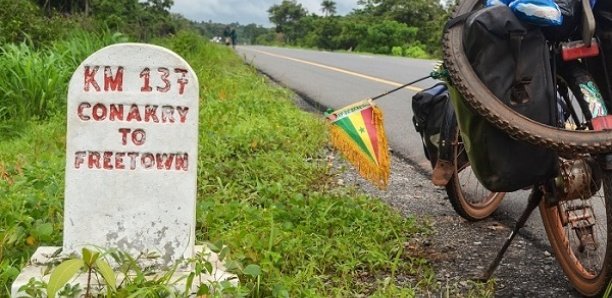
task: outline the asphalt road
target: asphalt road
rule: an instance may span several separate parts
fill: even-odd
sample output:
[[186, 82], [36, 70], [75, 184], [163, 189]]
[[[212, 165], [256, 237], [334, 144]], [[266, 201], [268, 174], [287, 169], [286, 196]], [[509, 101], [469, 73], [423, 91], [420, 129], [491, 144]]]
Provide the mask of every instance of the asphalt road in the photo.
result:
[[[351, 53], [340, 53], [295, 49], [253, 46], [237, 47], [238, 52], [244, 60], [283, 85], [293, 90], [302, 96], [319, 104], [324, 107], [339, 108], [366, 98], [370, 98], [427, 75], [431, 72], [437, 61]], [[428, 79], [377, 100], [376, 104], [383, 109], [387, 137], [391, 148], [395, 154], [407, 159], [418, 165], [425, 171], [431, 171], [431, 166], [424, 156], [420, 139], [412, 124], [411, 97], [420, 90], [434, 85], [436, 81]], [[528, 195], [528, 191], [520, 191], [507, 195], [494, 216], [499, 220], [511, 226], [525, 207]], [[522, 233], [536, 244], [546, 247], [548, 242], [537, 210], [527, 223]]]

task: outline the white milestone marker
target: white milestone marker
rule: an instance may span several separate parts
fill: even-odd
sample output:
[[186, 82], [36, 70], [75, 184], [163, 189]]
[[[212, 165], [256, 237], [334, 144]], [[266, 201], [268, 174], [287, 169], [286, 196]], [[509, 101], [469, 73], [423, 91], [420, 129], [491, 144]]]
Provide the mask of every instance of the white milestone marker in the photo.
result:
[[197, 77], [189, 65], [178, 55], [166, 49], [151, 45], [127, 43], [110, 46], [95, 52], [83, 62], [73, 75], [69, 86], [67, 120], [67, 147], [63, 253], [80, 252], [82, 247], [99, 248], [117, 248], [136, 256], [141, 253], [154, 253], [160, 256], [157, 263], [164, 266], [194, 255], [199, 91]]

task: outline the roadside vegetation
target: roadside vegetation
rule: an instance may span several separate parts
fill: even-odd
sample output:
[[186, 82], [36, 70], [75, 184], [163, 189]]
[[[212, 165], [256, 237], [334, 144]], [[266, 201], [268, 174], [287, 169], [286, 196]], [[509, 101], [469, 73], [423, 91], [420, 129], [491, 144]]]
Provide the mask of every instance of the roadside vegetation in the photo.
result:
[[[168, 47], [183, 56], [197, 73], [201, 86], [197, 211], [197, 241], [214, 243], [216, 247], [228, 247], [241, 283], [234, 294], [252, 297], [349, 296], [368, 295], [390, 297], [409, 296], [435, 288], [435, 275], [425, 259], [409, 257], [403, 247], [415, 234], [426, 232], [426, 228], [415, 223], [414, 218], [405, 218], [377, 199], [368, 197], [355, 190], [336, 185], [337, 174], [330, 162], [325, 123], [319, 117], [299, 110], [291, 103], [292, 94], [285, 90], [271, 86], [251, 68], [246, 66], [229, 48], [206, 42], [188, 21], [168, 13], [171, 1], [138, 1], [90, 0], [82, 7], [71, 1], [19, 1], [28, 5], [17, 5], [7, 0], [0, 1], [9, 12], [0, 15], [0, 24], [12, 24], [21, 20], [29, 20], [28, 26], [1, 32], [0, 65], [4, 70], [0, 75], [0, 223], [0, 296], [7, 296], [12, 282], [37, 247], [43, 245], [62, 246], [67, 86], [70, 77], [81, 61], [102, 46], [125, 41], [145, 41]], [[133, 22], [143, 20], [154, 25], [138, 27]], [[142, 287], [159, 285], [145, 284], [128, 288], [135, 291]], [[101, 21], [106, 19], [114, 20], [112, 24]], [[243, 270], [248, 263], [251, 270]]]
[[239, 43], [313, 48], [325, 50], [355, 51], [418, 58], [441, 58], [441, 29], [449, 16], [450, 9], [441, 3], [455, 3], [453, 1], [409, 0], [359, 0], [355, 9], [345, 16], [338, 16], [336, 1], [328, 0], [321, 1], [320, 11], [308, 11], [299, 0], [283, 0], [268, 9], [269, 21], [274, 24], [274, 28], [265, 28], [255, 24], [241, 25], [237, 23], [229, 24], [221, 24], [209, 22], [201, 22], [196, 24], [202, 34], [210, 38], [223, 35], [223, 29], [228, 25], [236, 28]]

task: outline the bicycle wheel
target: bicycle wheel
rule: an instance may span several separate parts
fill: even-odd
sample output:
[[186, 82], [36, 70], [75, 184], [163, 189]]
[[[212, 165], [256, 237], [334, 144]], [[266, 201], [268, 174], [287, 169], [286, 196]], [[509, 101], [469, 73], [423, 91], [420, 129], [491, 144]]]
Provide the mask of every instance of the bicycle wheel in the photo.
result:
[[[570, 130], [546, 125], [527, 118], [511, 109], [502, 102], [482, 83], [470, 64], [464, 52], [462, 39], [464, 28], [460, 24], [445, 31], [443, 39], [444, 63], [450, 74], [453, 83], [464, 97], [468, 104], [495, 126], [517, 139], [525, 141], [561, 152], [578, 153], [605, 153], [612, 152], [612, 130], [595, 131], [583, 130]], [[455, 17], [468, 13], [481, 7], [481, 0], [463, 0], [458, 4], [453, 15]]]
[[446, 190], [451, 204], [456, 212], [464, 218], [470, 221], [476, 221], [484, 219], [491, 215], [498, 207], [504, 197], [505, 193], [492, 192], [488, 190], [481, 184], [473, 173], [462, 142], [459, 130], [456, 130], [453, 146], [453, 154], [454, 158], [453, 162], [454, 170], [453, 175], [446, 186]]
[[[602, 294], [612, 277], [612, 205], [612, 171], [604, 171], [591, 155], [579, 155], [569, 159], [560, 159], [561, 176], [556, 181], [563, 184], [563, 188], [557, 192], [557, 197], [551, 200], [545, 199], [540, 205], [540, 212], [547, 235], [555, 256], [573, 286], [585, 296], [598, 296]], [[588, 129], [589, 114], [582, 111], [589, 111], [580, 88], [580, 84], [592, 80], [587, 72], [578, 68], [574, 68], [566, 74], [567, 79], [559, 78], [558, 95], [564, 99], [565, 109], [569, 111], [565, 116], [565, 127], [569, 129]]]
[[601, 295], [612, 278], [612, 236], [610, 232], [612, 228], [612, 192], [612, 172], [608, 171], [603, 174], [601, 178], [602, 189], [587, 200], [579, 199], [558, 201], [553, 203], [544, 200], [540, 205], [540, 212], [547, 235], [555, 256], [570, 282], [579, 292], [586, 296], [592, 297]]

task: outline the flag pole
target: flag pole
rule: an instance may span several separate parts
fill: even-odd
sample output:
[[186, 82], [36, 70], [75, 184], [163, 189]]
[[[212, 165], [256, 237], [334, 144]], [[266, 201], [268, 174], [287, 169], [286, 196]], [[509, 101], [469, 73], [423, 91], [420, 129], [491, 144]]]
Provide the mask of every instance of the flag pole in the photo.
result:
[[371, 98], [372, 101], [376, 100], [380, 98], [388, 95], [392, 93], [419, 82], [433, 77], [431, 73], [430, 75], [423, 77], [413, 81], [400, 86], [396, 88], [391, 90], [384, 93]]

